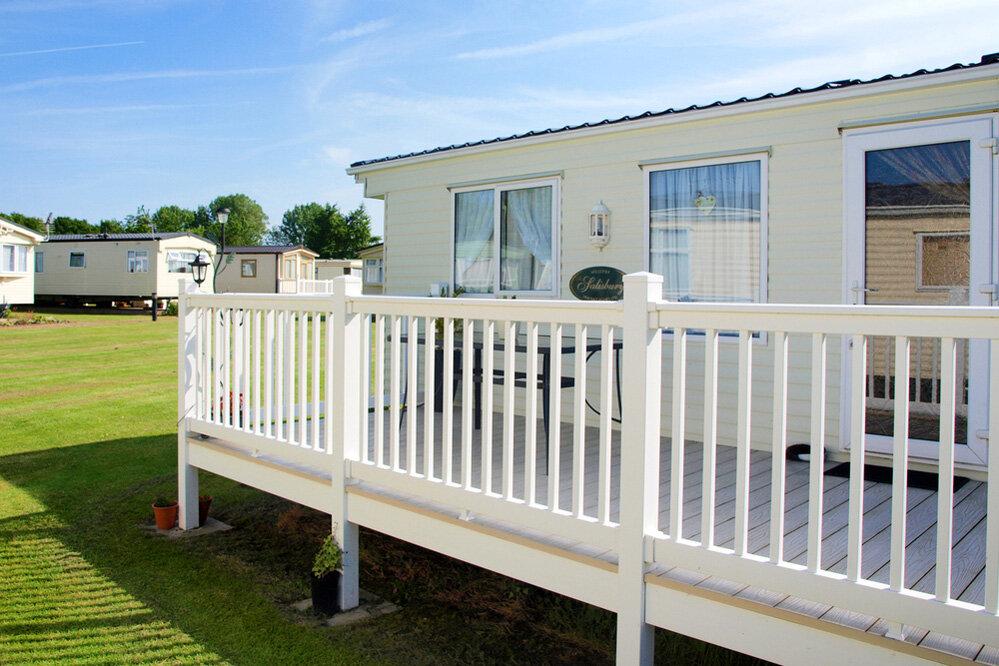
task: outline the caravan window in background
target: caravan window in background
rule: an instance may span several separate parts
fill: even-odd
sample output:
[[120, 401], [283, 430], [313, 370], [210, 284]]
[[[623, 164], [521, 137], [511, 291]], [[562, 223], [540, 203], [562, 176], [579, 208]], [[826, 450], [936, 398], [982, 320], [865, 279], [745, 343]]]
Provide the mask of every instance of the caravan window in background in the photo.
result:
[[36, 251], [35, 256], [35, 273], [44, 273], [44, 252], [40, 251]]
[[86, 268], [86, 253], [82, 251], [78, 252], [71, 252], [69, 254], [69, 268]]
[[365, 265], [364, 282], [371, 284], [382, 284], [383, 280], [383, 265], [381, 259], [365, 259]]
[[187, 273], [191, 272], [190, 265], [197, 257], [197, 253], [189, 251], [169, 251], [167, 254], [167, 271], [171, 273]]
[[664, 276], [663, 298], [674, 301], [747, 303], [766, 302], [766, 158], [738, 161], [707, 160], [678, 167], [646, 166], [648, 182], [649, 247], [648, 266], [650, 271]]
[[127, 261], [126, 272], [131, 273], [148, 273], [148, 250], [127, 250]]

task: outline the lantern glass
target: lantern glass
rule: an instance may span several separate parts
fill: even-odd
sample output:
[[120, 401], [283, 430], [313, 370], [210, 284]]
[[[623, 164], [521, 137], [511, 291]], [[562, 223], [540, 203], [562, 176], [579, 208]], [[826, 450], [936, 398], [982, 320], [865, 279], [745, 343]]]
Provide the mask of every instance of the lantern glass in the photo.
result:
[[216, 215], [219, 222], [222, 226], [226, 225], [230, 212], [229, 208], [222, 208], [216, 211]]
[[192, 275], [195, 282], [199, 286], [203, 284], [207, 276], [207, 269], [210, 264], [203, 256], [200, 251], [195, 259], [195, 260], [190, 263]]
[[608, 243], [609, 239], [609, 222], [610, 212], [602, 200], [590, 211], [590, 226], [589, 233], [591, 243], [596, 246], [602, 247]]

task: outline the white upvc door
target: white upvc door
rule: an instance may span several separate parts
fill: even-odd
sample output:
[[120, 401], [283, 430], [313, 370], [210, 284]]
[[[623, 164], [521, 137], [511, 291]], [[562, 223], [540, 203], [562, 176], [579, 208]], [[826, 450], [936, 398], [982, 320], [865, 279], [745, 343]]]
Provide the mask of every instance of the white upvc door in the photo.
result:
[[[845, 200], [845, 263], [843, 295], [846, 304], [995, 306], [997, 228], [996, 217], [997, 170], [995, 153], [996, 117], [976, 117], [846, 133], [844, 160]], [[987, 349], [985, 341], [958, 340], [957, 447], [955, 461], [973, 465], [984, 463], [987, 456]], [[931, 461], [938, 458], [939, 407], [939, 340], [920, 337], [913, 340], [909, 366], [912, 378], [907, 389], [910, 408], [910, 451], [913, 457]], [[893, 384], [893, 339], [885, 337], [869, 338], [865, 449], [874, 453], [891, 453], [895, 388]], [[850, 354], [843, 353], [844, 398], [842, 440], [849, 448], [849, 390]]]

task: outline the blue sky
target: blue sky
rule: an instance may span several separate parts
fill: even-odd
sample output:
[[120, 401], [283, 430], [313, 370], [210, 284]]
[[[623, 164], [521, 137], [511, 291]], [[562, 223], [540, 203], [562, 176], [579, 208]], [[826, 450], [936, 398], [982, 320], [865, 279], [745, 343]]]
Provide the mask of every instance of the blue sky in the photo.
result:
[[[260, 202], [273, 225], [295, 204], [330, 201], [350, 210], [362, 201], [362, 190], [343, 172], [350, 162], [519, 132], [818, 84], [828, 80], [871, 77], [978, 60], [982, 54], [999, 51], [999, 2], [975, 0], [811, 3], [802, 0], [681, 3], [580, 0], [576, 2], [227, 2], [204, 0], [0, 0], [0, 210], [44, 217], [50, 212], [96, 221], [170, 204], [194, 208], [221, 194], [243, 192]], [[368, 201], [377, 233], [382, 227], [381, 203]]]

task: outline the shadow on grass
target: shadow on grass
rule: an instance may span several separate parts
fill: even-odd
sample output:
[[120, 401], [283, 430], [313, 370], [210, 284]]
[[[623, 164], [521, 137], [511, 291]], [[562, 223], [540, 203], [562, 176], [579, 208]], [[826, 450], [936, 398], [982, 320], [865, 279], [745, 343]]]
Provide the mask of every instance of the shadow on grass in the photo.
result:
[[[0, 457], [0, 477], [44, 505], [44, 511], [6, 517], [0, 524], [0, 648], [3, 661], [87, 660], [106, 661], [111, 654], [130, 663], [193, 662], [285, 663], [322, 659], [339, 663], [361, 663], [359, 648], [348, 645], [350, 636], [303, 631], [252, 589], [245, 575], [180, 544], [142, 532], [139, 525], [152, 522], [150, 505], [155, 494], [175, 494], [175, 435], [118, 439]], [[205, 473], [206, 491], [238, 498], [257, 492]]]

